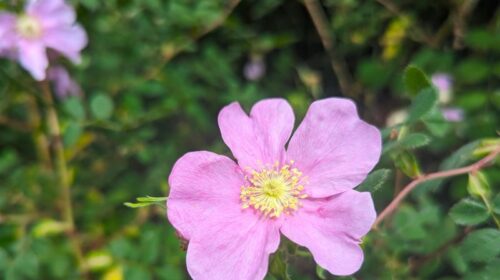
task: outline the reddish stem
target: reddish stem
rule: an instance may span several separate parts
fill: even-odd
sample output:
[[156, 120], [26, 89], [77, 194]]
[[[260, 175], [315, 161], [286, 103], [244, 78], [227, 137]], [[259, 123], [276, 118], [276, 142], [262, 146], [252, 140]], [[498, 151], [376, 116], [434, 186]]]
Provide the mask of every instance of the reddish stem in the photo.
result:
[[476, 172], [494, 160], [496, 156], [500, 153], [500, 146], [494, 150], [487, 156], [473, 164], [460, 168], [427, 174], [419, 177], [408, 184], [404, 188], [378, 216], [372, 228], [377, 229], [378, 225], [388, 216], [395, 211], [404, 198], [414, 189], [421, 183], [432, 180], [442, 178], [450, 177], [467, 173]]

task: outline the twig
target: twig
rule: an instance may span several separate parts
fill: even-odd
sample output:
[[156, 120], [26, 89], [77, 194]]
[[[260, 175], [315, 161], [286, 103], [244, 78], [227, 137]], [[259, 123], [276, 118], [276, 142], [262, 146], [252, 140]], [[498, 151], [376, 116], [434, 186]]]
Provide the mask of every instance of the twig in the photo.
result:
[[55, 165], [62, 193], [63, 211], [63, 218], [68, 227], [67, 234], [74, 251], [82, 273], [83, 278], [88, 279], [87, 272], [83, 255], [80, 242], [76, 233], [73, 215], [73, 209], [71, 197], [70, 182], [68, 171], [60, 129], [60, 125], [49, 85], [47, 81], [44, 81], [39, 84], [42, 90], [42, 97], [45, 103], [46, 109], [46, 119], [54, 149], [55, 155]]
[[348, 96], [354, 99], [357, 99], [359, 94], [359, 89], [354, 85], [353, 80], [344, 60], [336, 53], [333, 36], [328, 24], [328, 20], [318, 0], [305, 0], [304, 4], [320, 37], [322, 44], [330, 58], [332, 68], [338, 80], [341, 89], [344, 96]]
[[496, 156], [500, 153], [500, 146], [499, 146], [494, 150], [487, 156], [475, 163], [465, 167], [449, 170], [432, 173], [425, 175], [419, 177], [408, 184], [394, 199], [381, 213], [377, 218], [372, 228], [377, 229], [378, 225], [389, 215], [394, 211], [395, 211], [404, 198], [414, 189], [420, 184], [427, 181], [459, 175], [474, 172], [476, 172], [494, 160]]
[[0, 116], [0, 125], [4, 125], [16, 130], [23, 132], [30, 132], [32, 128], [30, 125], [21, 121], [9, 118], [5, 116]]
[[453, 48], [458, 49], [463, 49], [463, 40], [466, 30], [466, 21], [468, 17], [475, 7], [479, 0], [464, 0], [457, 8], [453, 15], [453, 36], [454, 34]]

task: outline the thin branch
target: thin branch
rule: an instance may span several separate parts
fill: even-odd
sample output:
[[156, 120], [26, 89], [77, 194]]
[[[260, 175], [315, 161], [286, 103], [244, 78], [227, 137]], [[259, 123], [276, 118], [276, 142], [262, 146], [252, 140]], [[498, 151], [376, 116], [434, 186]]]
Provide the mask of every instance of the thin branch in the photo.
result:
[[336, 53], [333, 36], [329, 26], [328, 20], [318, 0], [304, 0], [304, 4], [320, 37], [323, 46], [330, 58], [332, 68], [337, 78], [343, 94], [354, 99], [358, 98], [358, 89], [354, 86], [353, 80], [344, 60]]
[[4, 125], [16, 130], [23, 132], [30, 132], [32, 129], [32, 127], [28, 124], [24, 122], [17, 120], [9, 118], [10, 117], [2, 116], [0, 114], [0, 125]]
[[494, 150], [487, 156], [475, 163], [468, 166], [456, 169], [449, 170], [432, 173], [425, 175], [423, 175], [409, 183], [394, 199], [381, 213], [377, 218], [372, 228], [377, 229], [378, 225], [388, 216], [394, 211], [395, 211], [404, 198], [421, 183], [432, 180], [460, 175], [469, 173], [476, 172], [487, 165], [493, 161], [500, 152], [500, 146], [499, 146]]
[[454, 37], [453, 46], [454, 49], [461, 49], [465, 46], [463, 41], [467, 27], [466, 22], [469, 16], [476, 6], [479, 0], [465, 0], [458, 6], [453, 14], [453, 33]]
[[55, 155], [54, 161], [61, 189], [62, 193], [63, 218], [68, 228], [66, 233], [74, 251], [84, 279], [89, 279], [81, 246], [80, 241], [77, 235], [73, 213], [73, 207], [71, 197], [70, 178], [64, 151], [59, 120], [48, 81], [42, 81], [40, 85], [42, 92], [42, 97], [46, 107], [46, 120], [49, 130], [51, 138], [50, 140], [53, 144]]

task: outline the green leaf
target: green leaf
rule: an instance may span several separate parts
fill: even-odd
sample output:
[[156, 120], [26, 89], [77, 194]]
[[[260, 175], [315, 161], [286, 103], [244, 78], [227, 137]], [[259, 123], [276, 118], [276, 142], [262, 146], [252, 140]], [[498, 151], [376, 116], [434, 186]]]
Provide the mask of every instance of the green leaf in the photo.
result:
[[465, 259], [469, 262], [487, 262], [497, 256], [500, 252], [500, 231], [496, 229], [488, 228], [475, 231], [469, 234], [465, 239], [460, 247], [461, 252]]
[[271, 275], [275, 277], [278, 280], [291, 280], [291, 279], [287, 271], [287, 265], [282, 256], [280, 252], [278, 252], [272, 255], [269, 270]]
[[444, 160], [440, 166], [440, 170], [447, 170], [462, 167], [472, 160], [474, 150], [480, 146], [481, 142], [479, 140], [467, 144], [458, 149], [454, 153]]
[[112, 99], [107, 95], [103, 94], [98, 94], [92, 98], [90, 103], [91, 111], [94, 117], [102, 120], [110, 118], [112, 114], [114, 107], [114, 105]]
[[66, 147], [70, 147], [76, 144], [79, 138], [83, 131], [81, 126], [79, 122], [71, 121], [66, 129], [64, 130], [63, 139], [65, 146]]
[[409, 65], [405, 70], [403, 79], [404, 81], [405, 89], [411, 96], [415, 96], [420, 93], [423, 89], [432, 87], [432, 84], [427, 77], [423, 71], [414, 65]]
[[480, 197], [485, 197], [489, 195], [490, 191], [490, 186], [488, 181], [486, 177], [483, 172], [479, 171], [478, 171], [474, 173], [469, 173], [469, 179], [467, 188], [469, 193], [473, 196]]
[[428, 130], [433, 135], [437, 137], [444, 137], [451, 127], [450, 123], [445, 119], [440, 109], [436, 106], [435, 106], [425, 115], [423, 116], [422, 120], [424, 124]]
[[387, 180], [390, 176], [392, 172], [390, 169], [379, 169], [375, 171], [374, 171], [368, 175], [366, 179], [356, 188], [356, 190], [362, 192], [362, 191], [375, 192], [379, 190]]
[[500, 193], [498, 193], [495, 197], [492, 202], [493, 206], [493, 212], [497, 213], [495, 214], [500, 214]]
[[466, 261], [464, 259], [460, 251], [457, 247], [453, 247], [448, 250], [447, 255], [449, 261], [452, 266], [458, 273], [463, 274], [468, 271], [468, 265]]
[[124, 271], [125, 278], [123, 279], [128, 280], [146, 280], [153, 279], [149, 271], [144, 268], [140, 266], [134, 266], [130, 265], [125, 267], [125, 273]]
[[406, 136], [398, 142], [404, 148], [409, 149], [413, 149], [421, 147], [426, 145], [430, 143], [431, 139], [428, 135], [421, 133], [413, 133]]
[[75, 119], [77, 120], [81, 120], [85, 119], [85, 110], [82, 103], [80, 99], [76, 97], [69, 97], [64, 101], [63, 106], [66, 112]]
[[0, 247], [0, 271], [3, 271], [9, 264], [9, 259], [8, 255], [4, 249]]
[[402, 151], [404, 152], [397, 153], [394, 157], [394, 162], [397, 168], [399, 169], [408, 176], [412, 178], [418, 177], [421, 173], [420, 168], [420, 166], [414, 154], [406, 151]]
[[144, 197], [139, 197], [138, 196], [137, 201], [142, 202], [160, 202], [167, 201], [168, 198], [166, 197], [157, 197], [148, 196]]
[[457, 224], [464, 225], [475, 225], [480, 223], [488, 219], [489, 215], [488, 211], [485, 205], [478, 201], [471, 199], [467, 198], [462, 200], [456, 204], [452, 207], [449, 213], [451, 217]]
[[165, 197], [154, 197], [149, 196], [145, 197], [139, 197], [135, 199], [139, 202], [135, 203], [129, 202], [125, 202], [124, 205], [131, 208], [135, 208], [146, 207], [155, 204], [162, 206], [164, 206], [164, 202], [169, 198]]
[[472, 271], [466, 274], [462, 279], [467, 280], [498, 280], [500, 273], [500, 258], [498, 258], [493, 260], [483, 267], [481, 269]]
[[419, 120], [433, 109], [433, 107], [437, 104], [438, 96], [436, 91], [433, 87], [429, 87], [420, 91], [413, 101], [409, 111], [408, 122], [413, 123]]
[[318, 265], [316, 265], [316, 275], [317, 275], [319, 279], [325, 280], [327, 279], [326, 277], [326, 273], [325, 269], [324, 269]]

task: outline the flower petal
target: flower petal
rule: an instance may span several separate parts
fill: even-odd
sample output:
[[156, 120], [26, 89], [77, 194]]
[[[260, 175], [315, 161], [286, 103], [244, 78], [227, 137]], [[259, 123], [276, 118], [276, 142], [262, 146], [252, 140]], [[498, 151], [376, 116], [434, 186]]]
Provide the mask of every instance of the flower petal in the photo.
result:
[[7, 12], [0, 12], [0, 51], [4, 51], [7, 49], [15, 47], [16, 42], [15, 25], [16, 19], [15, 15], [12, 14]]
[[19, 43], [19, 57], [20, 63], [36, 80], [40, 81], [45, 79], [46, 75], [46, 70], [48, 66], [48, 60], [45, 47], [44, 45], [37, 41], [21, 40]]
[[82, 49], [86, 46], [88, 41], [86, 32], [81, 26], [77, 25], [72, 26], [67, 26], [49, 29], [45, 31], [44, 35], [43, 40], [47, 46], [61, 53], [70, 59], [74, 63], [80, 63], [80, 53]]
[[293, 111], [287, 101], [283, 99], [269, 99], [258, 102], [254, 105], [249, 116], [243, 111], [239, 103], [233, 103], [223, 108], [219, 114], [218, 120], [223, 140], [228, 146], [241, 167], [245, 168], [249, 167], [258, 170], [265, 164], [274, 164], [276, 161], [281, 162], [285, 159], [285, 145], [289, 138], [293, 129], [294, 121], [294, 116]]
[[26, 12], [28, 15], [35, 16], [39, 19], [44, 28], [51, 28], [57, 26], [69, 26], [73, 24], [76, 20], [76, 15], [74, 9], [63, 0], [30, 0], [26, 7]]
[[355, 187], [364, 180], [366, 176], [379, 160], [381, 149], [381, 138], [379, 130], [363, 121], [357, 115], [355, 104], [348, 99], [336, 98], [330, 98], [312, 103], [304, 119], [291, 139], [289, 144], [287, 153], [288, 159], [295, 161], [295, 166], [308, 177], [307, 192], [311, 197], [327, 197]]
[[187, 263], [188, 271], [193, 279], [238, 279], [245, 280], [264, 279], [267, 272], [269, 255], [277, 250], [280, 240], [280, 236], [278, 228], [273, 222], [265, 219], [259, 219], [259, 216], [247, 211], [240, 215], [233, 215], [226, 213], [216, 215], [217, 221], [207, 222], [209, 221], [202, 222], [200, 229], [189, 242], [187, 253]]
[[303, 200], [304, 205], [291, 216], [286, 216], [280, 231], [288, 238], [294, 242], [309, 249], [317, 263], [334, 275], [348, 275], [354, 273], [360, 268], [363, 261], [363, 253], [358, 244], [360, 238], [368, 232], [376, 217], [376, 213], [370, 193], [363, 193], [350, 190], [326, 199], [309, 199]]
[[[167, 204], [167, 209], [168, 219], [177, 230], [188, 240], [191, 238], [193, 232], [199, 225], [202, 221], [214, 219], [218, 214], [227, 212], [234, 213], [238, 213], [242, 212], [239, 195], [240, 189], [244, 182], [244, 176], [236, 163], [227, 157], [204, 151], [188, 153], [179, 159], [175, 164], [169, 177], [170, 192]], [[212, 211], [214, 216], [207, 215]]]

